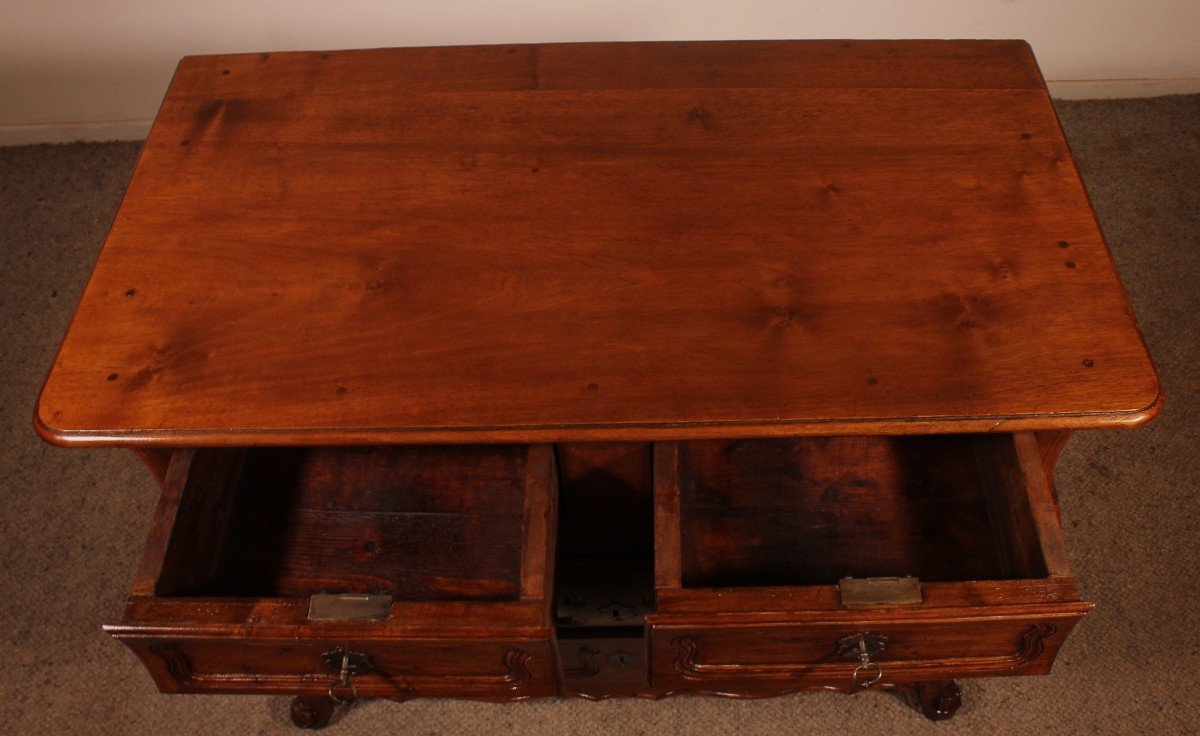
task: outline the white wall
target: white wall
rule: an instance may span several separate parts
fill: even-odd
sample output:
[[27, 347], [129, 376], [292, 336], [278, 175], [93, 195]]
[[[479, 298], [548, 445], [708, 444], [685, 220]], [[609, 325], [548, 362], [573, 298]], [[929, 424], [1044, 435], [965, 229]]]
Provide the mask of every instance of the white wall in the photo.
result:
[[200, 53], [479, 43], [606, 40], [805, 38], [1025, 38], [1031, 42], [1056, 96], [1122, 96], [1200, 91], [1200, 0], [733, 0], [605, 0], [593, 2], [561, 0], [205, 0], [0, 0], [0, 144], [78, 138], [141, 137], [153, 116], [179, 56]]

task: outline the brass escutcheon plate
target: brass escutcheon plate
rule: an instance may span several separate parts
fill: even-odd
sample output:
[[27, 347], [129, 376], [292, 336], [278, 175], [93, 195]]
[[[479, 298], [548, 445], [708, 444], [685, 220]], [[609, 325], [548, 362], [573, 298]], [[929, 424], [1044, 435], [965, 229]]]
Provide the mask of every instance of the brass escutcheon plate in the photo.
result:
[[388, 595], [351, 594], [329, 595], [322, 594], [310, 596], [308, 615], [309, 621], [367, 621], [386, 620], [389, 616], [393, 597]]
[[922, 603], [923, 599], [919, 579], [915, 577], [874, 577], [870, 578], [844, 578], [838, 582], [841, 599], [841, 605], [848, 608], [882, 607], [916, 605]]

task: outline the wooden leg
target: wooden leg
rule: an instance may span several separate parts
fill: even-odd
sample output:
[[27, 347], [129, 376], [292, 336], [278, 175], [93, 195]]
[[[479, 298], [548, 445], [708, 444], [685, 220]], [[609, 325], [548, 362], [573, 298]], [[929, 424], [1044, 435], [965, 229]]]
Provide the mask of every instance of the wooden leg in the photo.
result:
[[951, 718], [957, 711], [961, 705], [961, 688], [952, 680], [935, 680], [915, 683], [914, 691], [918, 705], [925, 716], [931, 720], [945, 720]]
[[290, 714], [292, 722], [297, 727], [307, 729], [320, 729], [328, 724], [335, 705], [328, 696], [310, 696], [300, 695], [295, 697], [290, 706]]
[[1067, 441], [1073, 433], [1068, 430], [1059, 430], [1057, 431], [1040, 431], [1035, 433], [1046, 477], [1053, 496], [1057, 504], [1058, 497], [1055, 485], [1055, 468], [1059, 457]]
[[171, 451], [159, 448], [143, 448], [135, 447], [131, 450], [146, 466], [151, 472], [160, 486], [163, 486], [171, 458]]

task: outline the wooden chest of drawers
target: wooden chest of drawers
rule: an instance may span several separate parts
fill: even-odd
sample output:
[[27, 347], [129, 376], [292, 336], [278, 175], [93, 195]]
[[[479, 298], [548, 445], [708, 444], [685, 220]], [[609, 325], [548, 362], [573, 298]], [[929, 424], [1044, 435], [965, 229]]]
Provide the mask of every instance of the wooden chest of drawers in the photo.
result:
[[289, 693], [297, 725], [322, 726], [335, 705], [361, 697], [457, 697], [512, 701], [544, 696], [651, 697], [690, 693], [752, 698], [810, 689], [903, 691], [934, 719], [952, 715], [960, 699], [952, 678], [1046, 674], [1066, 636], [1087, 612], [1068, 565], [1053, 483], [1054, 462], [1072, 430], [1136, 426], [1155, 416], [1163, 398], [1029, 48], [1024, 42], [815, 41], [502, 46], [188, 57], [180, 65], [39, 402], [35, 423], [48, 442], [133, 448], [162, 483], [162, 495], [124, 617], [106, 629], [131, 648], [164, 692]]
[[[288, 692], [317, 698], [448, 696], [512, 701], [563, 693], [595, 698], [699, 693], [754, 697], [811, 689], [903, 689], [942, 683], [927, 698], [952, 692], [950, 677], [1045, 674], [1065, 636], [1093, 604], [1081, 600], [1071, 575], [1038, 434], [807, 437], [802, 439], [562, 445], [568, 473], [562, 489], [552, 445], [436, 446], [178, 450], [170, 459], [154, 524], [122, 623], [107, 628], [138, 654], [164, 692]], [[853, 580], [875, 588], [865, 601], [854, 598]], [[342, 681], [343, 656], [357, 669]], [[624, 502], [606, 509], [616, 491]], [[564, 526], [556, 535], [561, 498]], [[326, 615], [321, 604], [342, 607]]]

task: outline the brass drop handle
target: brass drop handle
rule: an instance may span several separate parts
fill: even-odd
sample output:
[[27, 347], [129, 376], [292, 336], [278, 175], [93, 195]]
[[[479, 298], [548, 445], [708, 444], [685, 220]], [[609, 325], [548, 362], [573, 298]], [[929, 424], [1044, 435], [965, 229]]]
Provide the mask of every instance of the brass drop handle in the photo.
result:
[[848, 659], [858, 659], [858, 664], [852, 672], [852, 684], [862, 688], [868, 688], [878, 683], [883, 678], [883, 670], [879, 663], [872, 661], [871, 657], [882, 652], [888, 639], [882, 635], [863, 632], [838, 640], [838, 655]]
[[323, 653], [322, 658], [329, 667], [337, 672], [337, 679], [329, 684], [327, 691], [330, 699], [337, 705], [343, 705], [353, 702], [357, 697], [357, 688], [351, 681], [351, 676], [365, 674], [373, 668], [372, 660], [367, 655], [342, 649], [338, 649]]

